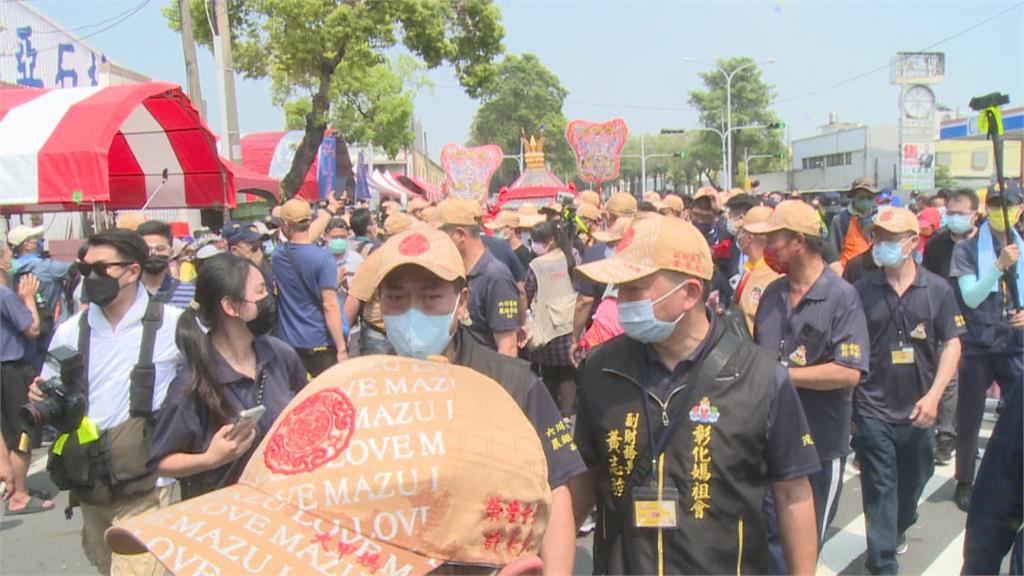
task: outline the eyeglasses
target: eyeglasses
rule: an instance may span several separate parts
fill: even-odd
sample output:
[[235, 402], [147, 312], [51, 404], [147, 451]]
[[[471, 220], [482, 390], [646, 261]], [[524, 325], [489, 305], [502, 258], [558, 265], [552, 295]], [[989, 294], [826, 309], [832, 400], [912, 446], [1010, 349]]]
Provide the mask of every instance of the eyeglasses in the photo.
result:
[[92, 272], [95, 272], [97, 276], [104, 277], [110, 277], [107, 268], [110, 266], [130, 266], [134, 262], [104, 262], [88, 263], [80, 260], [77, 264], [80, 274], [84, 277], [90, 276]]

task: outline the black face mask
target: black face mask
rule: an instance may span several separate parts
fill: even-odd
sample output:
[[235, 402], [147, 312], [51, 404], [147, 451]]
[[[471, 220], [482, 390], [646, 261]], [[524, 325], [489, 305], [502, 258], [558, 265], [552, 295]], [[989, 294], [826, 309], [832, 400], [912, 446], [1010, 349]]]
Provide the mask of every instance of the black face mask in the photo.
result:
[[163, 255], [150, 255], [147, 259], [144, 268], [143, 266], [145, 272], [151, 274], [159, 274], [166, 270], [169, 264], [169, 256]]
[[117, 296], [120, 290], [119, 280], [115, 278], [104, 276], [100, 276], [95, 272], [93, 272], [83, 280], [83, 285], [84, 295], [87, 301], [102, 308], [110, 304]]
[[276, 302], [273, 295], [269, 294], [260, 300], [255, 302], [257, 309], [257, 314], [255, 318], [246, 322], [247, 327], [254, 336], [261, 336], [269, 333], [276, 324], [277, 317]]

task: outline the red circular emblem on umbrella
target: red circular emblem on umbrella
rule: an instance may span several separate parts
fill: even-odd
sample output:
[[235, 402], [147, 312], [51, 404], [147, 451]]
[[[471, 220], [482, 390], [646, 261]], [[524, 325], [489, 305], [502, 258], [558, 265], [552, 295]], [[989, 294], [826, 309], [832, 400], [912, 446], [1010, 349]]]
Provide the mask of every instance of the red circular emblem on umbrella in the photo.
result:
[[293, 474], [311, 471], [334, 459], [347, 448], [355, 427], [355, 410], [347, 395], [336, 389], [325, 389], [308, 397], [286, 415], [268, 443], [264, 453], [265, 466], [274, 472], [282, 474]]
[[631, 243], [635, 235], [635, 228], [629, 228], [624, 234], [619, 242], [615, 248], [615, 253], [620, 253], [627, 249]]
[[408, 236], [402, 240], [398, 248], [399, 253], [404, 256], [417, 257], [427, 252], [430, 248], [430, 240], [420, 233], [415, 233]]

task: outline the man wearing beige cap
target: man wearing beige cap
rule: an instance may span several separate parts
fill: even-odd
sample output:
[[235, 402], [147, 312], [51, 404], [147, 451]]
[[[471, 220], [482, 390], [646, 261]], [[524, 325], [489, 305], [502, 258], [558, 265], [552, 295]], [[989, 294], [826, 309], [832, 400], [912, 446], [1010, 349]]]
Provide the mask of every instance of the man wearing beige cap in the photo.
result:
[[313, 244], [309, 234], [312, 219], [310, 207], [305, 200], [294, 198], [283, 204], [281, 211], [281, 230], [288, 241], [272, 254], [272, 266], [278, 293], [278, 328], [280, 338], [296, 349], [310, 375], [316, 376], [332, 365], [345, 359], [347, 355], [337, 297], [337, 269], [333, 256], [324, 248]]
[[[822, 255], [821, 223], [814, 208], [798, 199], [780, 202], [765, 222], [744, 227], [749, 233], [768, 235], [764, 255], [768, 265], [783, 276], [764, 290], [755, 318], [755, 342], [773, 354], [781, 365], [785, 366], [798, 391], [810, 427], [812, 444], [817, 451], [822, 470], [810, 476], [817, 519], [818, 546], [823, 543], [828, 527], [836, 513], [841, 492], [843, 471], [849, 450], [853, 389], [868, 369], [869, 344], [863, 309], [855, 289], [825, 265]], [[774, 524], [768, 520], [775, 573], [785, 573], [785, 560], [774, 536]], [[768, 503], [770, 517], [773, 509]]]
[[533, 257], [530, 247], [523, 243], [520, 233], [521, 221], [518, 214], [510, 210], [501, 210], [495, 218], [484, 224], [484, 227], [491, 231], [495, 239], [506, 242], [524, 267], [528, 266]]
[[838, 259], [840, 270], [852, 258], [870, 249], [867, 230], [876, 207], [875, 198], [881, 193], [873, 179], [865, 177], [854, 180], [847, 194], [849, 199], [847, 207], [836, 215], [829, 224], [827, 245], [829, 252], [829, 260]]
[[671, 216], [678, 218], [682, 217], [684, 210], [684, 205], [681, 197], [675, 194], [667, 194], [659, 204], [655, 204], [658, 210], [662, 215]]
[[786, 555], [794, 574], [812, 574], [815, 562], [814, 515], [807, 475], [819, 468], [797, 395], [787, 374], [769, 354], [725, 331], [705, 302], [713, 270], [710, 249], [693, 225], [676, 218], [656, 217], [637, 221], [625, 234], [612, 257], [576, 268], [595, 282], [618, 285], [619, 318], [625, 333], [593, 351], [584, 365], [575, 434], [577, 445], [589, 471], [572, 490], [577, 519], [582, 517], [596, 501], [598, 507], [594, 546], [594, 574], [769, 573], [770, 565], [762, 508], [765, 492], [773, 491], [778, 502]]
[[601, 208], [601, 197], [599, 193], [593, 190], [588, 189], [580, 193], [578, 199], [578, 205], [589, 204], [599, 209]]
[[741, 311], [750, 335], [754, 334], [754, 318], [764, 290], [781, 275], [768, 266], [764, 258], [764, 252], [767, 236], [763, 234], [753, 234], [747, 231], [748, 226], [766, 222], [773, 209], [758, 205], [746, 212], [739, 225], [734, 241], [745, 258], [742, 273], [737, 282], [734, 293], [734, 303]]
[[[551, 574], [569, 574], [573, 566], [575, 531], [568, 482], [585, 471], [568, 427], [564, 423], [546, 386], [531, 370], [527, 362], [501, 354], [479, 343], [460, 322], [470, 315], [471, 288], [467, 289], [467, 277], [459, 252], [451, 240], [443, 232], [422, 228], [417, 228], [390, 239], [376, 254], [380, 254], [376, 280], [387, 336], [399, 356], [421, 358], [442, 354], [455, 364], [469, 367], [500, 382], [530, 420], [540, 436], [548, 463], [548, 473], [553, 499], [552, 521], [540, 552]], [[481, 409], [492, 410], [496, 408], [482, 405]]]
[[942, 394], [957, 370], [961, 349], [959, 337], [966, 329], [949, 282], [917, 265], [913, 256], [919, 237], [918, 218], [905, 208], [891, 208], [879, 213], [869, 230], [873, 244], [872, 255], [882, 269], [864, 276], [855, 286], [864, 303], [870, 340], [870, 371], [854, 393], [854, 420], [856, 427], [852, 443], [860, 463], [863, 506], [866, 522], [867, 555], [865, 566], [871, 574], [896, 574], [900, 568], [896, 556], [907, 552], [907, 529], [917, 521], [917, 501], [934, 471], [933, 428]]
[[[605, 211], [608, 215], [607, 230], [596, 230], [592, 234], [595, 241], [582, 253], [581, 264], [596, 262], [610, 257], [613, 252], [612, 244], [618, 242], [628, 223], [636, 217], [638, 212], [638, 202], [631, 194], [619, 192], [611, 195], [605, 205]], [[574, 312], [574, 325], [572, 351], [573, 357], [578, 357], [580, 348], [580, 340], [591, 321], [602, 300], [608, 292], [608, 287], [591, 281], [584, 277], [578, 276], [574, 286], [578, 294], [576, 308]]]
[[520, 292], [508, 266], [497, 260], [484, 243], [480, 230], [481, 210], [479, 204], [471, 200], [449, 199], [438, 205], [437, 224], [440, 230], [448, 234], [458, 249], [468, 274], [467, 279], [469, 291], [468, 314], [469, 331], [480, 343], [508, 356], [516, 357], [518, 353], [518, 332], [521, 326]]

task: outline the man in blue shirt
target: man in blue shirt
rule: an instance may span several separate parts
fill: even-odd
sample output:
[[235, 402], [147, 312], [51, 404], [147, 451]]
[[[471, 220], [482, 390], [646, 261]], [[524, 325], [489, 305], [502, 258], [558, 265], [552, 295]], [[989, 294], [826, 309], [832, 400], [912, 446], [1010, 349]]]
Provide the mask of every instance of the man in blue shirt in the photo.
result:
[[347, 358], [347, 350], [343, 336], [340, 312], [336, 295], [337, 287], [337, 271], [333, 256], [324, 248], [313, 244], [308, 231], [312, 218], [309, 205], [302, 199], [290, 199], [281, 208], [281, 230], [288, 241], [273, 252], [272, 267], [278, 291], [278, 336], [297, 350], [310, 376], [314, 377], [336, 363]]
[[173, 235], [170, 228], [166, 223], [156, 220], [150, 220], [139, 225], [137, 230], [149, 247], [150, 254], [143, 268], [142, 282], [154, 300], [182, 309], [186, 308], [195, 297], [195, 284], [188, 282], [183, 282], [173, 277], [168, 270], [168, 266], [172, 252]]
[[44, 229], [41, 225], [33, 228], [19, 226], [11, 229], [7, 236], [7, 242], [14, 255], [12, 276], [31, 273], [39, 280], [39, 290], [45, 300], [57, 315], [56, 322], [62, 322], [75, 311], [65, 305], [64, 288], [72, 264], [43, 257], [38, 252], [39, 245]]

